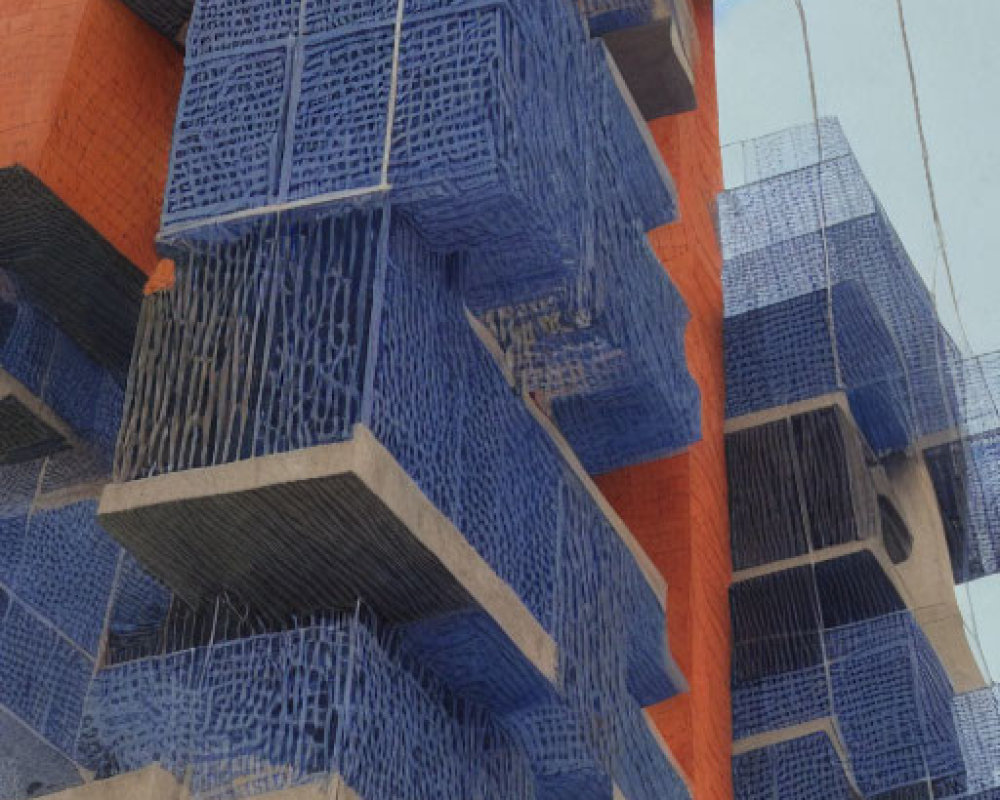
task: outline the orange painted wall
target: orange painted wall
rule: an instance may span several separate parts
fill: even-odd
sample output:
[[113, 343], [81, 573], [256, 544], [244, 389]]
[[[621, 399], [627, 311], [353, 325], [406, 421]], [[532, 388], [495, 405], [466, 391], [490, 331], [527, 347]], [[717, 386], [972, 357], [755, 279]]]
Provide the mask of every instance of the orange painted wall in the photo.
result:
[[20, 163], [32, 171], [144, 272], [152, 272], [157, 262], [153, 246], [165, 183], [174, 115], [183, 75], [181, 53], [117, 0], [1, 0], [0, 5], [0, 106], [3, 110], [0, 132], [0, 166]]
[[731, 571], [723, 434], [724, 414], [721, 265], [714, 226], [713, 203], [722, 186], [715, 75], [712, 0], [693, 0], [701, 48], [696, 68], [697, 111], [656, 120], [650, 127], [679, 189], [680, 221], [651, 233], [650, 241], [691, 309], [692, 319], [685, 336], [689, 367], [702, 393], [702, 440], [681, 455], [602, 475], [596, 481], [668, 580], [668, 625], [672, 651], [690, 681], [691, 691], [649, 710], [693, 784], [697, 800], [732, 798], [731, 772], [730, 645], [728, 593]]

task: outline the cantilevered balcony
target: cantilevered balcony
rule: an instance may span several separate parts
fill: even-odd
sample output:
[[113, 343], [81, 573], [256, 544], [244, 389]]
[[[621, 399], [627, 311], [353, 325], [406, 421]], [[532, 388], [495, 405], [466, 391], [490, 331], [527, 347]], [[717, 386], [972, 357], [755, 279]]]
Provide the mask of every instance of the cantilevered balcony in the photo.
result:
[[851, 417], [843, 394], [763, 412], [727, 423], [726, 447], [730, 490], [730, 518], [735, 587], [786, 571], [847, 569], [851, 560], [866, 566], [852, 578], [860, 609], [867, 592], [879, 592], [878, 585], [889, 587], [914, 614], [958, 690], [964, 691], [981, 686], [982, 677], [963, 634], [962, 620], [953, 591], [945, 525], [935, 497], [930, 473], [920, 454], [894, 457], [877, 463]]
[[696, 55], [696, 38], [689, 0], [584, 0], [581, 4], [592, 35], [601, 37], [607, 46], [645, 119], [651, 120], [664, 116], [693, 110], [696, 106], [693, 65]]
[[[562, 438], [511, 387], [470, 323], [459, 289], [460, 260], [433, 254], [408, 222], [381, 206], [300, 220], [266, 220], [239, 241], [178, 249], [177, 285], [148, 299], [143, 310], [117, 456], [117, 483], [104, 491], [100, 520], [154, 574], [194, 606], [224, 592], [279, 628], [286, 621], [361, 601], [399, 631], [406, 650], [428, 664], [451, 689], [496, 714], [511, 715], [554, 704], [572, 715], [609, 714], [628, 736], [651, 737], [639, 709], [684, 688], [665, 641], [665, 586], [647, 558], [598, 493]], [[620, 737], [581, 741], [595, 768], [616, 781], [633, 767], [615, 760]], [[656, 742], [652, 746], [666, 776], [674, 770]], [[635, 798], [657, 782], [635, 781]]]

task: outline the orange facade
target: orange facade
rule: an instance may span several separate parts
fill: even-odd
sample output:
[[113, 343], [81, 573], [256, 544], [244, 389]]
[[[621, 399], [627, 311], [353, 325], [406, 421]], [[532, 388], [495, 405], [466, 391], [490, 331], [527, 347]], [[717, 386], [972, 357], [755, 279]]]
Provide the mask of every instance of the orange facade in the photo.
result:
[[731, 573], [723, 431], [725, 390], [723, 362], [721, 264], [714, 224], [714, 199], [723, 188], [715, 77], [712, 0], [693, 0], [701, 51], [695, 68], [698, 110], [657, 120], [650, 127], [679, 189], [680, 221], [653, 232], [650, 241], [691, 309], [692, 319], [685, 336], [689, 369], [702, 389], [702, 439], [683, 454], [607, 474], [597, 479], [598, 484], [668, 580], [668, 624], [672, 650], [690, 682], [691, 691], [651, 709], [651, 713], [693, 785], [696, 800], [731, 798], [730, 640], [728, 594]]
[[183, 74], [181, 55], [171, 43], [147, 26], [118, 0], [4, 0], [0, 5], [0, 39], [5, 43], [0, 58], [0, 105], [4, 116], [0, 132], [0, 167], [19, 163], [31, 171], [143, 271], [151, 273], [157, 262], [153, 247], [166, 175], [174, 114]]

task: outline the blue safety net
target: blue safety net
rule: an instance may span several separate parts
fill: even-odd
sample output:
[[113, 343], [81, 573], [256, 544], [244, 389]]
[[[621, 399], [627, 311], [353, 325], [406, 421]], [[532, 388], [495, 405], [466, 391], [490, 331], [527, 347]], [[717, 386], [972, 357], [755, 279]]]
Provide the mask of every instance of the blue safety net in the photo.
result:
[[725, 258], [727, 417], [736, 418], [825, 396], [842, 395], [874, 456], [882, 458], [914, 448], [921, 451], [931, 475], [945, 526], [955, 582], [959, 583], [996, 572], [1000, 537], [997, 503], [997, 451], [991, 444], [1000, 429], [1000, 361], [995, 354], [971, 356], [960, 351], [938, 319], [933, 300], [902, 247], [885, 214], [868, 185], [836, 120], [821, 120], [819, 127], [805, 126], [746, 143], [740, 153], [749, 183], [726, 192], [719, 200], [720, 226]]
[[[185, 88], [181, 100], [163, 220], [165, 241], [216, 241], [254, 215], [309, 206], [330, 206], [385, 195], [415, 226], [433, 250], [466, 254], [465, 301], [486, 321], [525, 388], [548, 396], [545, 405], [590, 472], [602, 472], [681, 449], [700, 436], [700, 405], [682, 353], [687, 309], [643, 238], [645, 232], [677, 217], [672, 182], [647, 130], [610, 67], [602, 45], [590, 41], [578, 11], [560, 0], [498, 3], [360, 0], [342, 9], [303, 0], [258, 2], [255, 15], [234, 23], [229, 2], [206, 0], [198, 4], [189, 33]], [[539, 342], [539, 325], [549, 332]]]
[[[502, 579], [507, 582], [560, 647], [559, 685], [542, 688], [493, 623], [479, 614], [460, 614], [408, 624], [400, 641], [454, 692], [495, 713], [513, 714], [554, 705], [583, 732], [575, 746], [589, 755], [567, 772], [595, 770], [618, 781], [670, 796], [685, 791], [638, 709], [677, 692], [679, 678], [669, 659], [662, 604], [585, 480], [518, 394], [513, 393], [500, 368], [470, 322], [461, 290], [466, 257], [438, 255], [403, 216], [379, 206], [266, 220], [244, 237], [221, 244], [174, 245], [178, 266], [176, 286], [146, 301], [118, 455], [118, 477], [132, 479], [345, 440], [363, 423]], [[173, 344], [184, 331], [185, 358], [176, 358]], [[243, 597], [261, 613], [268, 597]], [[508, 653], [484, 666], [482, 653]], [[188, 415], [192, 401], [202, 409], [196, 421]], [[201, 370], [206, 357], [213, 358], [214, 370]], [[169, 548], [169, 530], [158, 534]]]
[[241, 797], [318, 781], [338, 774], [362, 797], [424, 798], [442, 791], [446, 796], [496, 798], [536, 796], [529, 763], [516, 739], [483, 709], [449, 695], [442, 683], [415, 665], [401, 663], [392, 637], [381, 637], [352, 617], [336, 617], [293, 630], [238, 639], [114, 666], [99, 673], [88, 702], [86, 723], [81, 736], [81, 756], [105, 774], [128, 771], [156, 762], [179, 777], [187, 775], [194, 797]]
[[167, 649], [169, 615], [173, 598], [171, 592], [143, 569], [132, 555], [123, 551], [114, 587], [107, 627], [107, 641], [105, 653], [105, 663], [113, 664], [159, 654]]
[[[18, 780], [47, 782], [47, 764], [58, 772], [74, 758], [84, 699], [101, 649], [110, 600], [117, 578], [120, 549], [96, 523], [96, 501], [65, 502], [38, 490], [46, 459], [0, 468], [0, 482], [4, 498], [0, 512], [0, 705], [31, 731], [41, 744], [24, 752], [14, 747], [12, 758], [16, 755]], [[49, 753], [35, 762], [37, 753]]]
[[906, 371], [893, 337], [861, 284], [854, 280], [834, 285], [830, 292], [819, 290], [727, 318], [725, 325], [727, 416], [738, 417], [760, 410], [845, 391], [853, 418], [877, 455], [902, 450], [919, 435], [909, 399]]
[[58, 750], [72, 758], [75, 753], [76, 737], [80, 724], [83, 704], [94, 669], [93, 657], [76, 644], [34, 609], [16, 599], [0, 588], [0, 704]]
[[857, 794], [851, 784], [845, 765], [827, 733], [815, 733], [735, 755], [733, 759], [734, 797], [738, 800], [793, 800], [855, 800]]
[[953, 713], [965, 762], [967, 766], [967, 789], [971, 796], [979, 796], [979, 793], [1000, 792], [1000, 686], [995, 685], [958, 695], [953, 700]]
[[730, 492], [729, 499], [731, 546], [734, 570], [742, 570], [800, 557], [815, 551], [885, 537], [878, 509], [875, 475], [869, 470], [864, 443], [848, 412], [835, 405], [727, 433], [725, 441]]
[[433, 786], [459, 797], [512, 798], [585, 796], [610, 799], [613, 773], [627, 797], [687, 797], [685, 786], [675, 772], [662, 769], [663, 753], [636, 705], [623, 707], [616, 728], [621, 743], [605, 765], [594, 757], [594, 745], [610, 732], [598, 732], [586, 717], [560, 703], [545, 703], [498, 717], [465, 697], [457, 697], [430, 664], [414, 660], [404, 631], [380, 631], [370, 619], [332, 616], [287, 631], [223, 640], [162, 656], [149, 657], [108, 668], [99, 673], [90, 695], [80, 743], [81, 758], [102, 775], [118, 774], [157, 762], [180, 777], [186, 775], [195, 797], [236, 797], [325, 780], [338, 774], [362, 797], [424, 798]]
[[[20, 291], [13, 277], [0, 270], [0, 370], [18, 383], [34, 402], [40, 403], [63, 425], [69, 429], [69, 436], [59, 436], [59, 445], [28, 453], [28, 457], [60, 454], [46, 478], [49, 488], [60, 488], [81, 479], [83, 471], [93, 478], [110, 475], [112, 455], [119, 427], [124, 393], [121, 383], [104, 367], [89, 357], [71, 337], [45, 312]], [[70, 463], [75, 465], [72, 469], [62, 466]]]
[[[258, 0], [239, 23], [232, 20], [232, 0], [205, 0], [197, 5], [188, 35], [188, 55], [164, 213], [164, 228], [179, 222], [353, 191], [392, 187], [394, 200], [403, 204], [436, 245], [456, 249], [520, 239], [539, 244], [556, 256], [573, 181], [554, 181], [546, 172], [568, 173], [574, 163], [563, 154], [574, 120], [573, 98], [556, 95], [568, 82], [587, 78], [570, 74], [575, 56], [585, 62], [592, 51], [574, 8], [557, 0], [529, 4], [522, 0], [495, 3], [364, 0], [335, 10], [309, 0]], [[676, 209], [666, 186], [655, 179], [655, 162], [648, 156], [625, 173], [639, 177], [635, 199], [648, 202], [647, 228], [673, 219]], [[616, 146], [626, 148], [641, 137], [636, 129]]]
[[83, 781], [75, 764], [67, 757], [55, 749], [24, 723], [8, 712], [0, 711], [0, 796], [14, 800], [45, 795], [75, 786]]
[[[957, 350], [939, 323], [932, 299], [850, 152], [835, 146], [819, 164], [800, 153], [792, 157], [793, 171], [777, 173], [724, 193], [719, 200], [720, 233], [725, 261], [724, 278], [727, 324], [736, 316], [765, 336], [753, 357], [756, 364], [778, 363], [806, 329], [805, 342], [815, 342], [823, 355], [787, 374], [773, 386], [754, 390], [741, 388], [744, 381], [753, 381], [749, 363], [727, 366], [735, 389], [734, 402], [726, 411], [731, 416], [785, 404], [830, 391], [877, 391], [871, 402], [889, 405], [889, 420], [910, 419], [905, 442], [872, 431], [872, 447], [879, 452], [896, 450], [920, 436], [936, 433], [948, 427], [956, 402], [952, 373]], [[836, 286], [846, 281], [858, 284], [852, 299], [837, 298]], [[867, 350], [859, 332], [871, 328], [877, 347]], [[848, 337], [854, 342], [833, 358], [832, 343]], [[878, 424], [879, 413], [858, 413], [859, 420]], [[790, 131], [785, 141], [791, 149], [803, 134]], [[780, 150], [779, 143], [770, 142], [765, 149]], [[877, 380], [879, 369], [889, 370]]]
[[[189, 781], [193, 796], [218, 800], [342, 776], [361, 797], [610, 798], [616, 787], [631, 800], [687, 797], [688, 789], [641, 709], [685, 688], [668, 650], [662, 590], [611, 518], [578, 462], [596, 473], [685, 447], [700, 434], [699, 397], [683, 358], [687, 309], [643, 237], [676, 217], [675, 190], [652, 139], [579, 8], [562, 0], [350, 0], [198, 0], [187, 36], [186, 66], [164, 205], [161, 245], [176, 262], [176, 283], [143, 302], [127, 390], [36, 309], [4, 281], [0, 319], [3, 366], [36, 392], [91, 449], [53, 453], [35, 468], [0, 473], [27, 501], [2, 505], [0, 536], [18, 547], [1, 553], [0, 702], [64, 753], [108, 776], [157, 761]], [[114, 480], [129, 481], [348, 441], [363, 424], [525, 606], [559, 647], [554, 681], [545, 680], [496, 623], [475, 605], [398, 625], [317, 607], [310, 622], [269, 613], [268, 600], [233, 588], [190, 608], [94, 524], [94, 488], [115, 436]], [[488, 321], [506, 309], [525, 320], [542, 302], [563, 328], [536, 350]], [[152, 543], [170, 553], [170, 525], [149, 532]], [[504, 371], [517, 356], [512, 387]]]
[[732, 681], [734, 734], [749, 751], [733, 759], [737, 797], [853, 797], [856, 789], [797, 780], [797, 776], [824, 773], [816, 753], [778, 753], [773, 736], [803, 737], [803, 725], [824, 726], [843, 751], [842, 768], [868, 800], [909, 800], [990, 796], [998, 784], [989, 773], [997, 718], [991, 689], [956, 696], [954, 686], [975, 686], [980, 680], [949, 585], [996, 573], [1000, 539], [998, 502], [998, 360], [994, 354], [972, 358], [960, 351], [938, 319], [934, 302], [905, 252], [834, 119], [745, 143], [739, 153], [747, 183], [722, 195], [718, 209], [725, 261], [727, 417], [726, 442], [735, 583], [730, 594], [734, 642]]
[[1000, 572], [1000, 431], [993, 431], [928, 449], [925, 455], [944, 522], [956, 583]]
[[[952, 787], [964, 786], [965, 766], [951, 712], [953, 689], [932, 648], [909, 613], [901, 610], [835, 628], [797, 632], [792, 627], [773, 634], [776, 650], [768, 655], [772, 659], [782, 652], [790, 654], [808, 652], [812, 666], [795, 666], [803, 661], [801, 654], [779, 666], [768, 664], [766, 677], [746, 682], [734, 682], [734, 735], [739, 738], [824, 718], [835, 720], [859, 788], [867, 797], [926, 781]], [[800, 603], [804, 598], [789, 594], [781, 602]]]
[[[5, 710], [0, 725], [0, 783], [5, 797], [20, 798], [68, 787], [80, 781], [74, 760], [84, 700], [101, 654], [110, 599], [118, 576], [120, 549], [96, 522], [98, 485], [109, 478], [124, 389], [109, 367], [90, 358], [72, 336], [6, 273], [0, 273], [0, 365], [33, 412], [44, 408], [44, 421], [58, 420], [62, 444], [55, 448], [30, 451], [21, 459], [0, 463], [0, 706]], [[106, 329], [118, 323], [106, 321]]]

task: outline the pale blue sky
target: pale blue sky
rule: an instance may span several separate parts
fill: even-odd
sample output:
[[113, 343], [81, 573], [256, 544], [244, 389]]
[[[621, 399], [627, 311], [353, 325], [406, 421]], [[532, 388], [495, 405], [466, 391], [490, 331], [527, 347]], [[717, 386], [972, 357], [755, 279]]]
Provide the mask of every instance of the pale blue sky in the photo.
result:
[[[1000, 250], [1000, 52], [995, 36], [1000, 27], [1000, 0], [903, 0], [936, 190], [961, 313], [973, 352], [1000, 351], [1000, 275], [995, 256]], [[838, 116], [861, 165], [927, 284], [936, 286], [940, 314], [950, 329], [957, 326], [947, 290], [929, 205], [895, 0], [803, 0], [809, 25], [820, 114]], [[715, 0], [721, 138], [725, 145], [813, 120], [800, 22], [793, 0]], [[974, 602], [980, 642], [993, 677], [1000, 680], [1000, 578], [991, 578], [959, 591], [960, 603]], [[727, 181], [739, 183], [742, 176], [727, 174]], [[735, 160], [725, 159], [730, 172]]]

